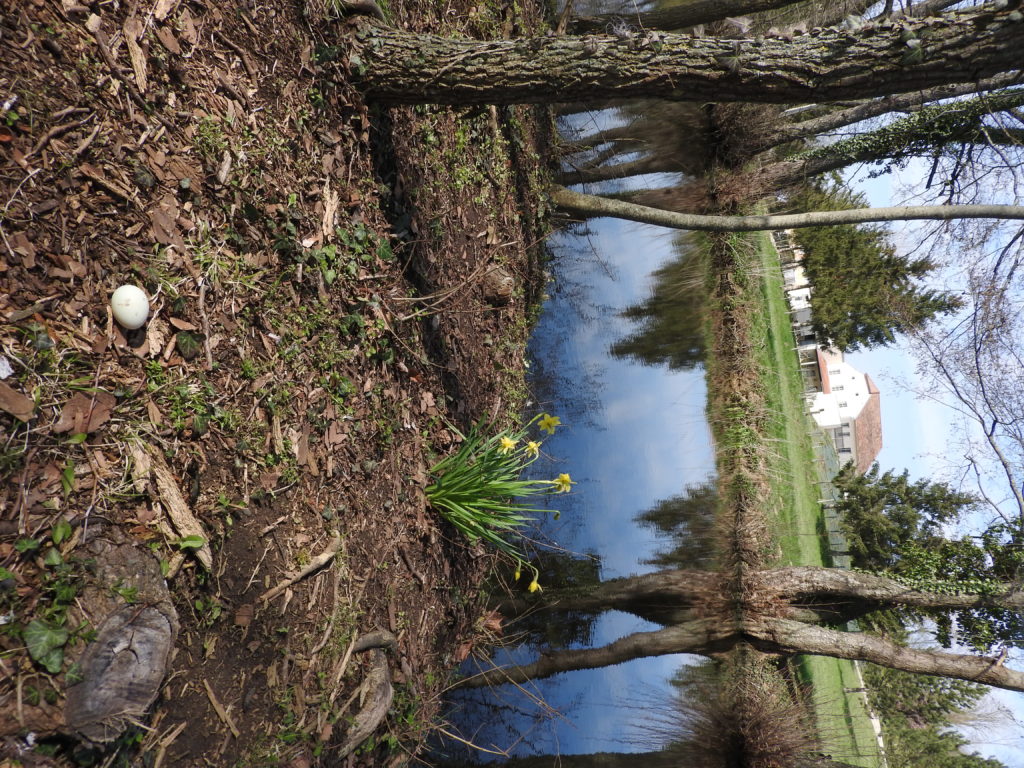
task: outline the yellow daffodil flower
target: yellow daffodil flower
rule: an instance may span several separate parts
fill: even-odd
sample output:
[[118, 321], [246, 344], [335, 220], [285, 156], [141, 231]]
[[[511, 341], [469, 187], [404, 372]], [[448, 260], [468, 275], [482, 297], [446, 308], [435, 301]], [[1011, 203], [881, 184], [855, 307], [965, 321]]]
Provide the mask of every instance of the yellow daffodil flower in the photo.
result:
[[539, 591], [543, 591], [542, 587], [539, 584], [536, 578], [532, 580], [528, 587], [528, 591], [531, 593]]
[[521, 577], [521, 571], [518, 567], [514, 573], [514, 581], [518, 581]]
[[538, 423], [539, 429], [546, 431], [549, 435], [553, 435], [556, 427], [560, 426], [561, 422], [559, 417], [544, 413]]
[[506, 436], [502, 436], [500, 439], [501, 444], [498, 450], [500, 454], [504, 455], [507, 454], [514, 449], [516, 445], [516, 441]]
[[558, 493], [566, 493], [571, 491], [571, 485], [574, 484], [568, 473], [562, 473], [553, 481], [551, 481]]
[[532, 458], [536, 458], [538, 456], [541, 443], [537, 441], [528, 441], [524, 449], [525, 453]]

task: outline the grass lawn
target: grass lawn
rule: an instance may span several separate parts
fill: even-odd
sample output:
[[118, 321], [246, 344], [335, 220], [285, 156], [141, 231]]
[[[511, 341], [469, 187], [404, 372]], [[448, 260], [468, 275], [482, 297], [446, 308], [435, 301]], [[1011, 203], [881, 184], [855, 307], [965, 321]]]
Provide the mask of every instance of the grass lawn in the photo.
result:
[[[778, 511], [776, 529], [783, 564], [802, 565], [830, 565], [819, 498], [819, 483], [822, 479], [812, 443], [813, 424], [804, 407], [803, 388], [777, 254], [768, 233], [755, 236], [762, 279], [764, 311], [759, 312], [765, 344], [759, 350], [769, 407], [774, 415], [771, 454], [773, 505]], [[798, 670], [803, 681], [811, 687], [820, 731], [834, 758], [853, 764], [867, 766], [879, 766], [877, 743], [860, 694], [846, 694], [843, 688], [859, 688], [861, 684], [853, 662], [823, 657], [801, 657]]]

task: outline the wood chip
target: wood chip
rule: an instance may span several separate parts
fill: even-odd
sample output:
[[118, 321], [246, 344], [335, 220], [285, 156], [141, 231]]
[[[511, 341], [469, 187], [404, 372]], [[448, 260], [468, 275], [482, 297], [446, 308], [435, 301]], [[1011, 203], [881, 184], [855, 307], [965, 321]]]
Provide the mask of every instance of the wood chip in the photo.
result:
[[126, 20], [123, 26], [124, 39], [127, 47], [138, 90], [143, 95], [148, 89], [147, 67], [146, 56], [138, 42], [144, 33], [144, 28], [140, 18], [133, 16]]
[[131, 193], [121, 184], [110, 179], [98, 168], [88, 163], [84, 163], [79, 166], [78, 170], [85, 176], [96, 183], [116, 197], [118, 197], [125, 201], [131, 201]]
[[159, 21], [163, 21], [178, 4], [178, 0], [157, 0], [152, 12], [155, 18]]
[[155, 479], [161, 502], [179, 535], [183, 537], [200, 536], [205, 542], [201, 547], [191, 550], [202, 565], [208, 570], [212, 570], [212, 552], [209, 545], [209, 537], [202, 525], [189, 508], [174, 476], [159, 449], [147, 444], [146, 448], [152, 460], [152, 472]]

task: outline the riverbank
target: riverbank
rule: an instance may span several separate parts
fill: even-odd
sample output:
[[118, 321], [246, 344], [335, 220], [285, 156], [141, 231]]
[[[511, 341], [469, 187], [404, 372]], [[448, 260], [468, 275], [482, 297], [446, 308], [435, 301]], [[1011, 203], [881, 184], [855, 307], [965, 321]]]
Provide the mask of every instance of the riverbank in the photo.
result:
[[[727, 357], [734, 344], [713, 347], [718, 361], [708, 367], [712, 382], [721, 380], [721, 369], [744, 372], [732, 386], [741, 388], [733, 402], [747, 398], [747, 409], [716, 407], [719, 391], [714, 384], [709, 388], [712, 413], [720, 412], [724, 428], [717, 431], [720, 455], [731, 456], [732, 462], [746, 462], [751, 472], [771, 480], [765, 492], [745, 511], [748, 516], [763, 519], [767, 530], [761, 534], [772, 543], [765, 546], [763, 567], [790, 565], [830, 565], [817, 486], [820, 478], [811, 437], [814, 426], [806, 412], [796, 347], [783, 288], [778, 256], [767, 232], [737, 238], [728, 246], [733, 257], [727, 265], [737, 273], [727, 282], [733, 289], [732, 299], [718, 301], [719, 311], [729, 311], [737, 328], [743, 328], [749, 342], [739, 352], [750, 359], [739, 364]], [[825, 749], [848, 763], [870, 767], [879, 765], [877, 741], [860, 693], [846, 691], [864, 687], [852, 661], [819, 656], [798, 656], [793, 666], [796, 680], [805, 687]]]

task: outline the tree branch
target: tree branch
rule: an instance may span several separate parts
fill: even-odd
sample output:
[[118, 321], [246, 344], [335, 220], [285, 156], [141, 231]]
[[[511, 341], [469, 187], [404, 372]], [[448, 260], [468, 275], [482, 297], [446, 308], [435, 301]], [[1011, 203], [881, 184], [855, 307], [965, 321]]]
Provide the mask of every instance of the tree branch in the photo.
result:
[[707, 654], [727, 649], [738, 634], [733, 629], [723, 629], [723, 622], [694, 621], [683, 625], [670, 627], [652, 632], [635, 633], [598, 648], [552, 652], [544, 654], [536, 662], [524, 665], [491, 669], [460, 681], [456, 687], [473, 688], [501, 684], [506, 682], [521, 683], [554, 675], [562, 672], [610, 666], [639, 658], [679, 653], [694, 653]]
[[884, 221], [917, 220], [935, 220], [944, 221], [966, 218], [1001, 219], [1024, 219], [1024, 206], [985, 205], [915, 206], [872, 208], [776, 215], [734, 216], [715, 216], [681, 213], [643, 206], [619, 200], [580, 193], [556, 186], [551, 193], [553, 202], [565, 213], [585, 217], [607, 216], [672, 228], [699, 231], [749, 232]]

